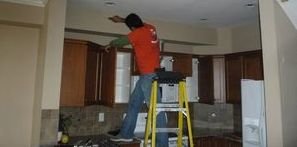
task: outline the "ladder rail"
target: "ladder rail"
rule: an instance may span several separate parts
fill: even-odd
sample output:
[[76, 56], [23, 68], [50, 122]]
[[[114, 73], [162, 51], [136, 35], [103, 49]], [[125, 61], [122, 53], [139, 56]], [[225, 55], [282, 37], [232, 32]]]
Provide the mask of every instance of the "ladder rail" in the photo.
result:
[[[159, 132], [176, 132], [178, 136], [178, 138], [177, 143], [178, 147], [182, 147], [183, 131], [183, 124], [184, 118], [186, 119], [186, 123], [188, 128], [188, 137], [189, 143], [188, 143], [190, 147], [193, 147], [193, 140], [191, 124], [188, 100], [188, 96], [186, 90], [186, 85], [185, 80], [182, 80], [178, 82], [178, 91], [179, 89], [178, 96], [178, 104], [158, 104], [157, 101], [158, 81], [154, 80], [152, 84], [151, 96], [148, 114], [148, 118], [146, 122], [145, 137], [144, 143], [144, 147], [148, 147], [148, 140], [151, 139], [150, 144], [151, 142], [151, 147], [156, 147], [156, 133]], [[178, 112], [178, 128], [156, 128], [156, 118], [159, 112], [163, 112], [161, 111], [173, 111]]]

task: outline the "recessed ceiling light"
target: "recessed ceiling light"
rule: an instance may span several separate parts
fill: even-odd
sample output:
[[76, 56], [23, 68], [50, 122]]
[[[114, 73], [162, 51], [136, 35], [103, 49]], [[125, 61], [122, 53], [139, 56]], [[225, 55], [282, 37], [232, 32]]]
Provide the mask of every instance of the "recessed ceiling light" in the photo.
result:
[[117, 4], [115, 2], [111, 1], [104, 1], [105, 6], [115, 6]]
[[249, 3], [245, 4], [245, 7], [250, 8], [254, 8], [255, 6], [256, 5], [252, 3]]
[[207, 21], [209, 19], [205, 18], [202, 18], [199, 20], [203, 21]]

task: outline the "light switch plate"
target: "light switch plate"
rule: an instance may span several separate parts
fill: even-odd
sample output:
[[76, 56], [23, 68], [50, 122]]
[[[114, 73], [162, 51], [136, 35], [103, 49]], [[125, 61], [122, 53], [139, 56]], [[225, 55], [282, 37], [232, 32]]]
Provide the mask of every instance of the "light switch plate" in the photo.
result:
[[98, 118], [98, 122], [104, 122], [104, 113], [99, 113]]

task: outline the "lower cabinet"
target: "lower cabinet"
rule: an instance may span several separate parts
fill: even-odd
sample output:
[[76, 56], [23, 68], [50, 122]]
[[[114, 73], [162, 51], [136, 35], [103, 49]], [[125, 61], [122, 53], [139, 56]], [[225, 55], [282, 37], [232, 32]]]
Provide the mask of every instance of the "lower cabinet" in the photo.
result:
[[194, 138], [194, 146], [197, 147], [242, 147], [242, 143], [240, 141], [236, 141], [228, 139], [223, 137], [208, 136], [206, 137], [202, 137]]

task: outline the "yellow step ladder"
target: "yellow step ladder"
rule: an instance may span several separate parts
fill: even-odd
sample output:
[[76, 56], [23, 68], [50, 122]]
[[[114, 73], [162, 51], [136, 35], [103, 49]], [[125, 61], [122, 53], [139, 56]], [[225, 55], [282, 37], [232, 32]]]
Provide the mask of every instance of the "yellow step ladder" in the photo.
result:
[[[182, 76], [182, 74], [177, 72], [162, 71], [157, 73], [157, 77], [153, 80], [152, 86], [150, 103], [147, 120], [146, 125], [145, 134], [144, 147], [147, 147], [149, 138], [151, 141], [151, 147], [156, 147], [156, 133], [159, 132], [170, 132], [174, 131], [177, 132], [178, 138], [177, 145], [178, 147], [182, 147], [183, 127], [183, 120], [186, 119], [187, 123], [188, 134], [188, 138], [189, 146], [193, 147], [193, 140], [191, 124], [189, 108], [188, 101], [188, 97], [186, 89], [186, 84], [185, 77]], [[174, 103], [157, 103], [157, 98], [158, 84], [178, 84], [178, 102], [173, 104]], [[169, 111], [178, 112], [178, 128], [156, 128], [156, 120], [157, 114], [162, 111], [166, 111], [167, 112]]]

